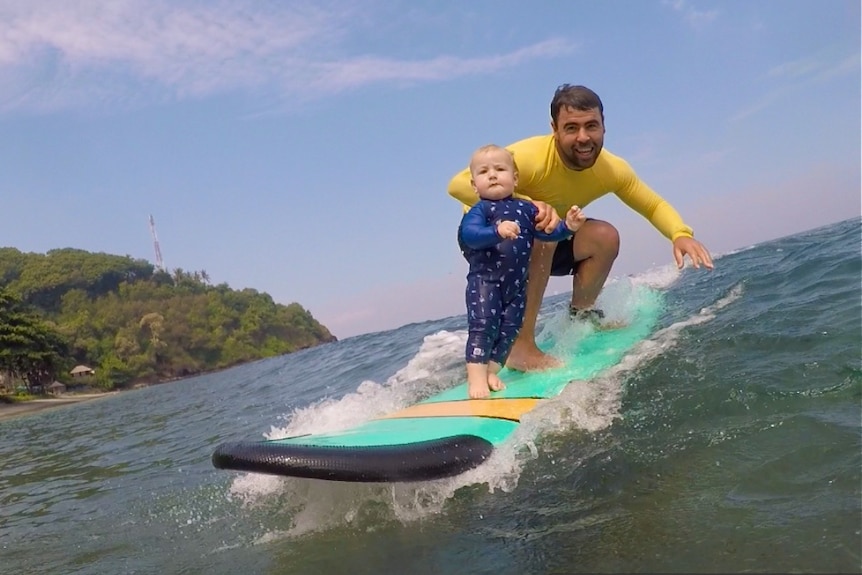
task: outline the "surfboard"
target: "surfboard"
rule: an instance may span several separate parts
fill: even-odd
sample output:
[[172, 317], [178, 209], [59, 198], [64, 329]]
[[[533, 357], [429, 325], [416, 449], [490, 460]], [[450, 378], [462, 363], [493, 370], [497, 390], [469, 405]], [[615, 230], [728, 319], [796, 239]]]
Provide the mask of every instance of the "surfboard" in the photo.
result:
[[[399, 482], [431, 480], [453, 476], [478, 466], [512, 435], [524, 415], [560, 393], [571, 382], [591, 379], [619, 362], [630, 349], [652, 333], [663, 306], [662, 294], [645, 286], [634, 286], [633, 305], [622, 327], [606, 330], [590, 328], [575, 343], [574, 349], [561, 368], [541, 372], [525, 373], [503, 369], [499, 375], [506, 384], [504, 391], [492, 392], [489, 399], [469, 399], [465, 382], [403, 409], [338, 432], [304, 435], [272, 440], [231, 442], [218, 445], [212, 456], [214, 468], [343, 482]], [[555, 342], [550, 339], [539, 346], [546, 351], [555, 350]]]

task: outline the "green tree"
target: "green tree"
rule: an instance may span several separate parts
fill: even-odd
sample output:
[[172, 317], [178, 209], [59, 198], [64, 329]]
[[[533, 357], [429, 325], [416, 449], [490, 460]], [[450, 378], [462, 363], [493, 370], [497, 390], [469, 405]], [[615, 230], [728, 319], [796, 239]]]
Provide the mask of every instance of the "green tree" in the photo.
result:
[[0, 248], [0, 285], [31, 308], [31, 319], [69, 343], [64, 361], [71, 365], [79, 363], [95, 366], [99, 384], [108, 387], [175, 378], [281, 354], [335, 340], [328, 330], [320, 324], [300, 304], [278, 305], [269, 295], [253, 289], [233, 290], [226, 284], [211, 285], [209, 276], [204, 270], [189, 273], [177, 267], [172, 273], [158, 270], [143, 260], [73, 249], [53, 250], [45, 254], [23, 253], [13, 248]]
[[61, 335], [33, 313], [27, 311], [18, 298], [13, 296], [0, 288], [0, 371], [5, 371], [24, 381], [29, 390], [38, 385], [45, 385], [55, 378], [62, 366], [67, 347]]

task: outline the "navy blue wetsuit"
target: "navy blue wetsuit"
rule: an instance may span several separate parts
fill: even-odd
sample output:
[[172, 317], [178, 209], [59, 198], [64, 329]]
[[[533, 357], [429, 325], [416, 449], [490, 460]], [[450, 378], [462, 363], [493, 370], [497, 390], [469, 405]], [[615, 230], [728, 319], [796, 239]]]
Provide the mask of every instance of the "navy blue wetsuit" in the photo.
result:
[[[538, 209], [529, 201], [511, 197], [500, 200], [480, 200], [463, 217], [458, 234], [459, 246], [469, 265], [466, 293], [466, 304], [469, 332], [465, 354], [467, 363], [488, 363], [490, 359], [503, 366], [523, 321], [529, 260], [534, 237], [546, 241], [559, 241], [572, 235], [564, 221], [550, 234], [536, 230], [534, 221]], [[520, 235], [514, 240], [504, 240], [497, 234], [496, 227], [502, 221], [515, 221], [520, 227]]]

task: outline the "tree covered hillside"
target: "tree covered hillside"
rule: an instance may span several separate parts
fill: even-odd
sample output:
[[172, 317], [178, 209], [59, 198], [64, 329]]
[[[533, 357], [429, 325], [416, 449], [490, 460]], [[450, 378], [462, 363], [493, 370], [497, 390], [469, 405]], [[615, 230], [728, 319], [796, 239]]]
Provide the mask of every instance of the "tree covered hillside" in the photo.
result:
[[233, 290], [226, 284], [210, 285], [206, 272], [188, 272], [178, 269], [169, 274], [140, 259], [73, 249], [57, 249], [44, 254], [24, 253], [14, 248], [0, 248], [0, 372], [7, 371], [33, 385], [48, 383], [53, 379], [62, 379], [74, 365], [85, 364], [95, 369], [98, 385], [107, 388], [180, 377], [287, 353], [337, 339], [298, 303], [276, 304], [268, 294], [251, 289]]

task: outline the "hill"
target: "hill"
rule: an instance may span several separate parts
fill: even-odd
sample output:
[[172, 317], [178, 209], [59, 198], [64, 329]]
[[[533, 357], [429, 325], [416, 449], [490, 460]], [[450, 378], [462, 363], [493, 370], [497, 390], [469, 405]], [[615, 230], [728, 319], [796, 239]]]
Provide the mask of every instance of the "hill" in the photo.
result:
[[45, 254], [27, 253], [9, 247], [0, 250], [0, 371], [12, 372], [30, 385], [41, 385], [54, 379], [64, 380], [73, 366], [83, 364], [95, 369], [95, 383], [104, 388], [124, 387], [141, 382], [151, 383], [216, 370], [337, 340], [298, 303], [276, 304], [269, 295], [253, 289], [233, 290], [227, 284], [211, 285], [206, 271], [186, 272], [178, 268], [171, 273], [157, 269], [146, 260], [74, 249], [54, 249]]

